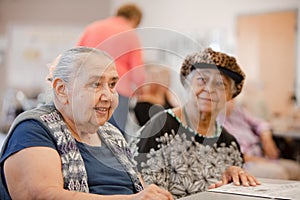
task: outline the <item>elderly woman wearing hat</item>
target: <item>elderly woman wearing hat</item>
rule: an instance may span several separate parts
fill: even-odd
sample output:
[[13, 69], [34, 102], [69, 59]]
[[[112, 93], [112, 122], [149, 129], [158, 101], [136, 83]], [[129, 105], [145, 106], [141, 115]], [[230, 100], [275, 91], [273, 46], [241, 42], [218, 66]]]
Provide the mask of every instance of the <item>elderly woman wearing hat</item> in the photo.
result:
[[[238, 143], [235, 138], [226, 131], [216, 120], [219, 112], [225, 108], [225, 103], [235, 97], [241, 92], [245, 75], [236, 62], [235, 58], [223, 53], [214, 51], [209, 48], [203, 51], [187, 56], [182, 65], [180, 75], [181, 81], [186, 91], [185, 101], [187, 102], [181, 107], [166, 110], [153, 117], [139, 132], [139, 137], [132, 143], [135, 153], [135, 158], [138, 163], [138, 167], [146, 183], [154, 183], [170, 191], [175, 198], [179, 198], [225, 184], [232, 181], [237, 185], [252, 186], [259, 184], [255, 177], [252, 176], [242, 169], [243, 160]], [[219, 180], [219, 182], [212, 184], [211, 180]]]

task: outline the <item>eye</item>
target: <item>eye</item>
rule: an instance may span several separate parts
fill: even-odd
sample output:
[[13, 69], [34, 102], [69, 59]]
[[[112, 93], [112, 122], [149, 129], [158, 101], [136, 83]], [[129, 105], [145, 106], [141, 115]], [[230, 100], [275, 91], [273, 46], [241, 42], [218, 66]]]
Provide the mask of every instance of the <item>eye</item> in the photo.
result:
[[198, 76], [196, 80], [199, 82], [197, 83], [204, 84], [207, 82], [207, 78], [206, 78], [202, 76]]
[[116, 85], [117, 83], [118, 82], [115, 81], [111, 82], [108, 84], [109, 88], [113, 89]]
[[217, 80], [215, 83], [215, 87], [219, 90], [227, 90], [230, 84], [230, 83], [227, 82], [226, 79], [220, 79], [222, 80]]
[[219, 88], [221, 87], [225, 87], [225, 85], [223, 81], [221, 80], [217, 80], [215, 83], [216, 87], [220, 87]]
[[101, 83], [99, 82], [94, 82], [93, 84], [92, 82], [92, 87], [95, 88], [96, 88], [100, 87]]

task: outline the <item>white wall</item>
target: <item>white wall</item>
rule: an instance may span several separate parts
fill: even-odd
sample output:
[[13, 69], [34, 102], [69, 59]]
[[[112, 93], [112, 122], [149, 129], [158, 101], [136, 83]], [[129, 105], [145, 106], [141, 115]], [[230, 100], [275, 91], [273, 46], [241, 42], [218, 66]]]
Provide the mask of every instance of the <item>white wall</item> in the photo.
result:
[[[253, 14], [265, 13], [269, 12], [291, 10], [300, 10], [300, 0], [209, 0], [184, 0], [133, 0], [129, 2], [134, 2], [142, 8], [144, 12], [144, 18], [140, 27], [159, 27], [171, 29], [182, 33], [187, 34], [193, 38], [197, 39], [201, 38], [205, 40], [209, 43], [215, 41], [221, 43], [220, 49], [229, 53], [235, 54], [236, 50], [236, 19], [238, 15]], [[297, 91], [298, 100], [300, 100], [300, 56], [297, 57], [297, 84]], [[113, 0], [111, 6], [111, 11], [121, 4], [129, 1], [123, 0]], [[300, 49], [300, 33], [298, 30], [297, 35], [297, 47], [296, 51], [299, 56]], [[298, 15], [298, 27], [300, 27], [300, 15]], [[201, 42], [205, 42], [202, 39]]]
[[[164, 30], [157, 36], [143, 34], [144, 38], [150, 37], [150, 41], [180, 40], [184, 41], [180, 46], [168, 46], [167, 48], [176, 49], [180, 48], [187, 51], [194, 45], [196, 39], [203, 47], [215, 41], [220, 44], [219, 48], [230, 53], [235, 54], [236, 50], [236, 43], [235, 39], [236, 35], [235, 24], [237, 15], [269, 12], [296, 9], [300, 8], [300, 0], [194, 0], [132, 0], [131, 2], [138, 4], [144, 12], [144, 17], [140, 27], [153, 27], [164, 28], [168, 34], [163, 34]], [[3, 37], [9, 24], [54, 25], [79, 25], [83, 26], [88, 23], [94, 20], [104, 18], [112, 14], [119, 5], [129, 1], [125, 0], [50, 0], [0, 0], [0, 46], [3, 46]], [[0, 77], [1, 81], [0, 92], [1, 93], [5, 84], [2, 80], [5, 80], [5, 67], [0, 65]], [[297, 56], [297, 76], [300, 77], [300, 56]], [[297, 78], [297, 86], [298, 99], [300, 99], [300, 78]], [[297, 55], [300, 51], [300, 43], [298, 42], [297, 49]], [[178, 70], [179, 66], [178, 62], [174, 69]], [[180, 56], [184, 56], [185, 52], [180, 52]], [[300, 37], [300, 33], [298, 30], [298, 41]], [[300, 28], [300, 14], [298, 22]], [[189, 42], [185, 41], [189, 37]], [[172, 29], [174, 34], [170, 33]], [[177, 63], [173, 60], [174, 65]], [[165, 46], [159, 48], [166, 48]]]
[[[109, 0], [24, 0], [0, 0], [0, 106], [4, 94], [8, 87], [12, 87], [11, 82], [16, 82], [25, 86], [30, 83], [25, 81], [31, 79], [41, 71], [35, 73], [29, 70], [35, 67], [45, 68], [46, 64], [54, 58], [53, 53], [55, 56], [61, 52], [54, 52], [57, 50], [66, 49], [75, 44], [77, 37], [72, 43], [71, 39], [74, 38], [74, 34], [78, 33], [78, 38], [85, 25], [95, 20], [105, 18], [109, 16], [110, 4]], [[36, 62], [32, 65], [28, 62], [26, 66], [18, 65], [20, 60], [18, 56], [22, 55], [22, 51], [19, 55], [13, 54], [18, 50], [27, 48], [35, 49], [46, 49], [40, 60], [42, 62]], [[21, 68], [27, 70], [26, 75], [17, 69]], [[10, 71], [17, 71], [20, 73], [9, 74]], [[31, 92], [35, 93], [34, 88], [29, 87]], [[20, 36], [15, 37], [16, 34], [23, 34]], [[44, 31], [47, 34], [42, 35]], [[35, 32], [37, 36], [34, 38]], [[40, 39], [44, 39], [41, 43]], [[20, 80], [25, 82], [20, 82]]]

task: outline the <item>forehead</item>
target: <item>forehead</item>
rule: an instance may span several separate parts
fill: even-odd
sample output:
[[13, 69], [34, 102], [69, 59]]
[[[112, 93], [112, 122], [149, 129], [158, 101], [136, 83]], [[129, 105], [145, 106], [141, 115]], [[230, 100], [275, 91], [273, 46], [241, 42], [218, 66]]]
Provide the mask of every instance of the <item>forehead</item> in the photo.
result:
[[113, 74], [117, 73], [115, 65], [113, 61], [107, 57], [103, 55], [91, 54], [82, 60], [80, 67], [79, 65], [78, 74], [76, 75], [81, 76], [104, 76], [109, 74]]
[[201, 69], [196, 69], [195, 72], [196, 76], [198, 73], [198, 75], [205, 76], [209, 76], [213, 78], [221, 78], [227, 81], [231, 81], [229, 80], [230, 78], [221, 72], [216, 68], [217, 69], [203, 68], [204, 69], [199, 68]]

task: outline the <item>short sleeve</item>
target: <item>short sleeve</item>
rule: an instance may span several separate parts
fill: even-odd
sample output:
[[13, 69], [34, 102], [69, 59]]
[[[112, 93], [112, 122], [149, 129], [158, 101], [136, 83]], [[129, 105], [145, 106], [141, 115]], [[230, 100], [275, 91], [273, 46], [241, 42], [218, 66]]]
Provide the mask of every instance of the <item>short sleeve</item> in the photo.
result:
[[3, 153], [0, 161], [1, 165], [7, 158], [13, 154], [26, 148], [39, 146], [42, 147], [47, 147], [51, 148], [56, 149], [56, 144], [54, 140], [50, 135], [43, 125], [39, 122], [35, 120], [26, 120], [17, 125], [12, 134], [9, 138], [9, 140], [5, 149], [3, 149]]

